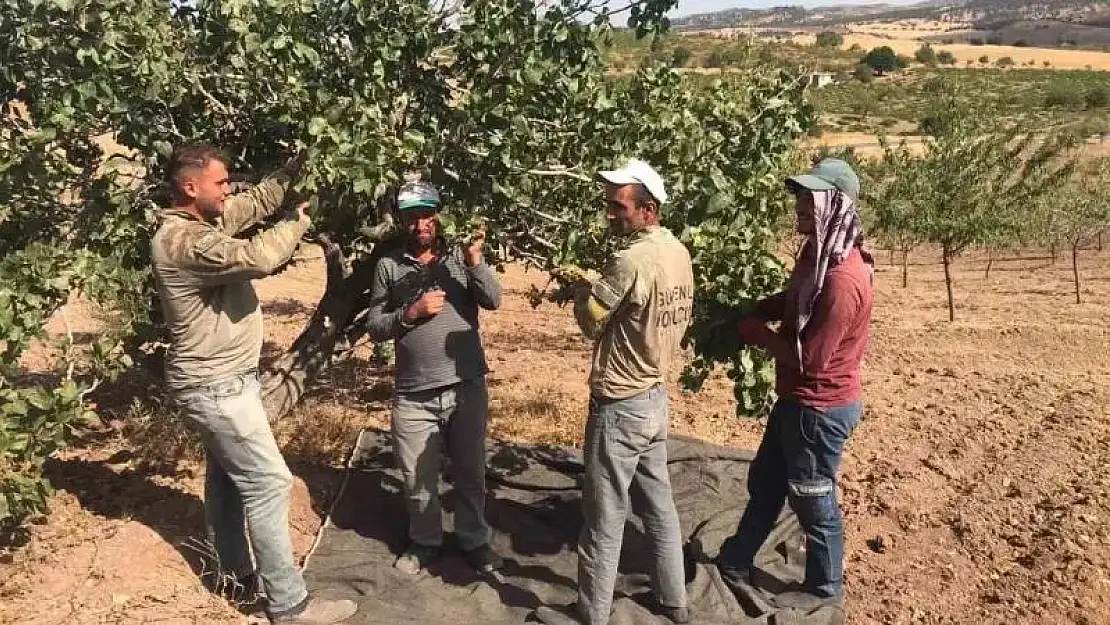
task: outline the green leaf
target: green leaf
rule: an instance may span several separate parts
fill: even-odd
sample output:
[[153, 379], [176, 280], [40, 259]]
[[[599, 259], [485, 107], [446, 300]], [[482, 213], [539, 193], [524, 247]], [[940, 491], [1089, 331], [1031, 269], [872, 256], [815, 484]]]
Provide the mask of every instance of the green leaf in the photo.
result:
[[310, 135], [316, 137], [323, 135], [328, 127], [328, 124], [326, 120], [320, 117], [313, 117], [309, 122], [307, 129]]
[[35, 387], [30, 389], [27, 389], [22, 393], [28, 404], [38, 410], [43, 411], [49, 411], [54, 405], [53, 397], [50, 392], [40, 387]]

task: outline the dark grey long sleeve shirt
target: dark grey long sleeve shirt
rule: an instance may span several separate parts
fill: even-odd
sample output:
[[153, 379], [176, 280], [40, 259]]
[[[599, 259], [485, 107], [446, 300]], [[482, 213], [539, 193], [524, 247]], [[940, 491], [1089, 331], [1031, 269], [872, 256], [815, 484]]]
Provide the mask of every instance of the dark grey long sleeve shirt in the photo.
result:
[[[395, 391], [405, 393], [445, 386], [485, 375], [489, 371], [479, 333], [478, 307], [494, 310], [500, 306], [501, 288], [491, 268], [484, 263], [474, 267], [467, 267], [463, 250], [456, 246], [446, 251], [434, 262], [425, 266], [402, 249], [385, 257], [378, 262], [371, 291], [371, 302], [367, 322], [371, 338], [376, 341], [394, 340], [396, 347]], [[428, 291], [436, 288], [444, 290], [444, 309], [437, 316], [419, 320], [410, 329], [402, 323], [403, 312]]]

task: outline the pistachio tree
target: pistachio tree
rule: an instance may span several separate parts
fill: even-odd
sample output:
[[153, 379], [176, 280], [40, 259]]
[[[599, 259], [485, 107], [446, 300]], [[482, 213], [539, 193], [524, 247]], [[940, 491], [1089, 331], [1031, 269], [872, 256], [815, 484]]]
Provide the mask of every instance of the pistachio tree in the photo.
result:
[[942, 253], [950, 321], [955, 321], [955, 301], [951, 268], [957, 257], [971, 246], [991, 243], [1006, 237], [1015, 238], [1033, 223], [1033, 213], [1039, 199], [1059, 188], [1073, 168], [1073, 162], [1065, 156], [1066, 145], [1050, 135], [1025, 132], [1018, 126], [985, 119], [979, 115], [966, 114], [957, 107], [954, 92], [941, 93], [932, 116], [932, 133], [923, 139], [923, 154], [911, 161], [914, 201], [916, 205], [910, 227], [922, 241], [936, 245]]
[[1079, 259], [1081, 248], [1096, 244], [1099, 236], [1110, 224], [1110, 197], [1106, 191], [1110, 182], [1110, 160], [1099, 159], [1078, 169], [1058, 193], [1043, 197], [1039, 203], [1041, 220], [1045, 234], [1053, 240], [1065, 243], [1071, 254], [1075, 301], [1082, 304]]
[[[698, 338], [782, 283], [783, 271], [773, 252], [772, 218], [782, 208], [781, 170], [798, 137], [812, 124], [801, 75], [761, 69], [707, 83], [688, 80], [661, 63], [647, 63], [626, 77], [607, 77], [603, 53], [619, 22], [643, 38], [663, 33], [674, 0], [632, 0], [615, 12], [602, 0], [377, 0], [369, 3], [310, 0], [0, 0], [0, 92], [6, 112], [0, 121], [0, 251], [13, 267], [30, 248], [72, 271], [72, 282], [50, 281], [49, 271], [20, 277], [12, 287], [18, 296], [47, 287], [58, 291], [28, 304], [35, 312], [15, 323], [0, 317], [0, 331], [30, 338], [43, 335], [39, 321], [52, 315], [78, 290], [118, 315], [100, 351], [157, 368], [158, 321], [150, 290], [148, 239], [164, 201], [163, 168], [173, 146], [190, 141], [212, 141], [233, 156], [236, 175], [248, 185], [296, 152], [309, 156], [293, 195], [312, 198], [316, 206], [310, 240], [325, 248], [327, 289], [301, 336], [263, 375], [265, 401], [273, 419], [287, 412], [336, 355], [362, 340], [366, 295], [377, 258], [398, 243], [389, 198], [404, 176], [415, 171], [442, 186], [448, 233], [461, 233], [481, 221], [488, 228], [492, 262], [526, 262], [548, 271], [569, 264], [598, 269], [617, 243], [606, 234], [595, 171], [636, 155], [661, 171], [672, 192], [663, 219], [691, 249], [698, 287], [692, 343], [695, 355], [686, 379], [696, 387], [716, 364], [724, 364], [734, 379], [740, 414], [758, 413], [771, 399], [770, 363], [759, 353]], [[78, 394], [109, 378], [92, 368], [77, 366]], [[22, 393], [18, 374], [0, 377], [0, 389]], [[0, 393], [0, 416], [16, 401]]]

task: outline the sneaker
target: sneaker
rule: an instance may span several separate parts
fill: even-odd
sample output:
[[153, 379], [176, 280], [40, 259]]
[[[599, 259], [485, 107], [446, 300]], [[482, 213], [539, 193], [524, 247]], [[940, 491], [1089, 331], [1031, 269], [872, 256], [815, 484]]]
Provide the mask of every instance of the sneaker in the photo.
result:
[[403, 572], [413, 575], [417, 574], [437, 560], [441, 554], [441, 548], [436, 546], [426, 546], [417, 544], [413, 544], [396, 560], [394, 567]]
[[292, 612], [279, 615], [271, 616], [271, 622], [276, 624], [293, 625], [333, 625], [341, 622], [353, 616], [358, 610], [357, 604], [353, 601], [344, 599], [336, 600], [310, 597], [303, 604], [303, 608]]
[[537, 608], [533, 614], [533, 616], [545, 625], [584, 625], [585, 621], [581, 617], [577, 609], [577, 603], [564, 606], [542, 606]]
[[484, 574], [488, 574], [500, 569], [504, 566], [504, 561], [487, 543], [471, 550], [463, 552], [466, 560], [477, 572]]
[[674, 623], [682, 625], [691, 622], [691, 615], [689, 609], [685, 607], [674, 607], [660, 606], [660, 613]]

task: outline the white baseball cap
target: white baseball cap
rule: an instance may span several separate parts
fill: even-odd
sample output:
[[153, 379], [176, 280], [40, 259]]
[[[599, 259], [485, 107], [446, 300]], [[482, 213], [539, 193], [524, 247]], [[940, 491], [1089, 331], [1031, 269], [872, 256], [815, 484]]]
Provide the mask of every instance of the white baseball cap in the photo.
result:
[[643, 184], [660, 205], [665, 204], [667, 197], [663, 179], [649, 164], [638, 159], [632, 159], [620, 169], [611, 171], [599, 171], [597, 176], [610, 183], [616, 185]]

